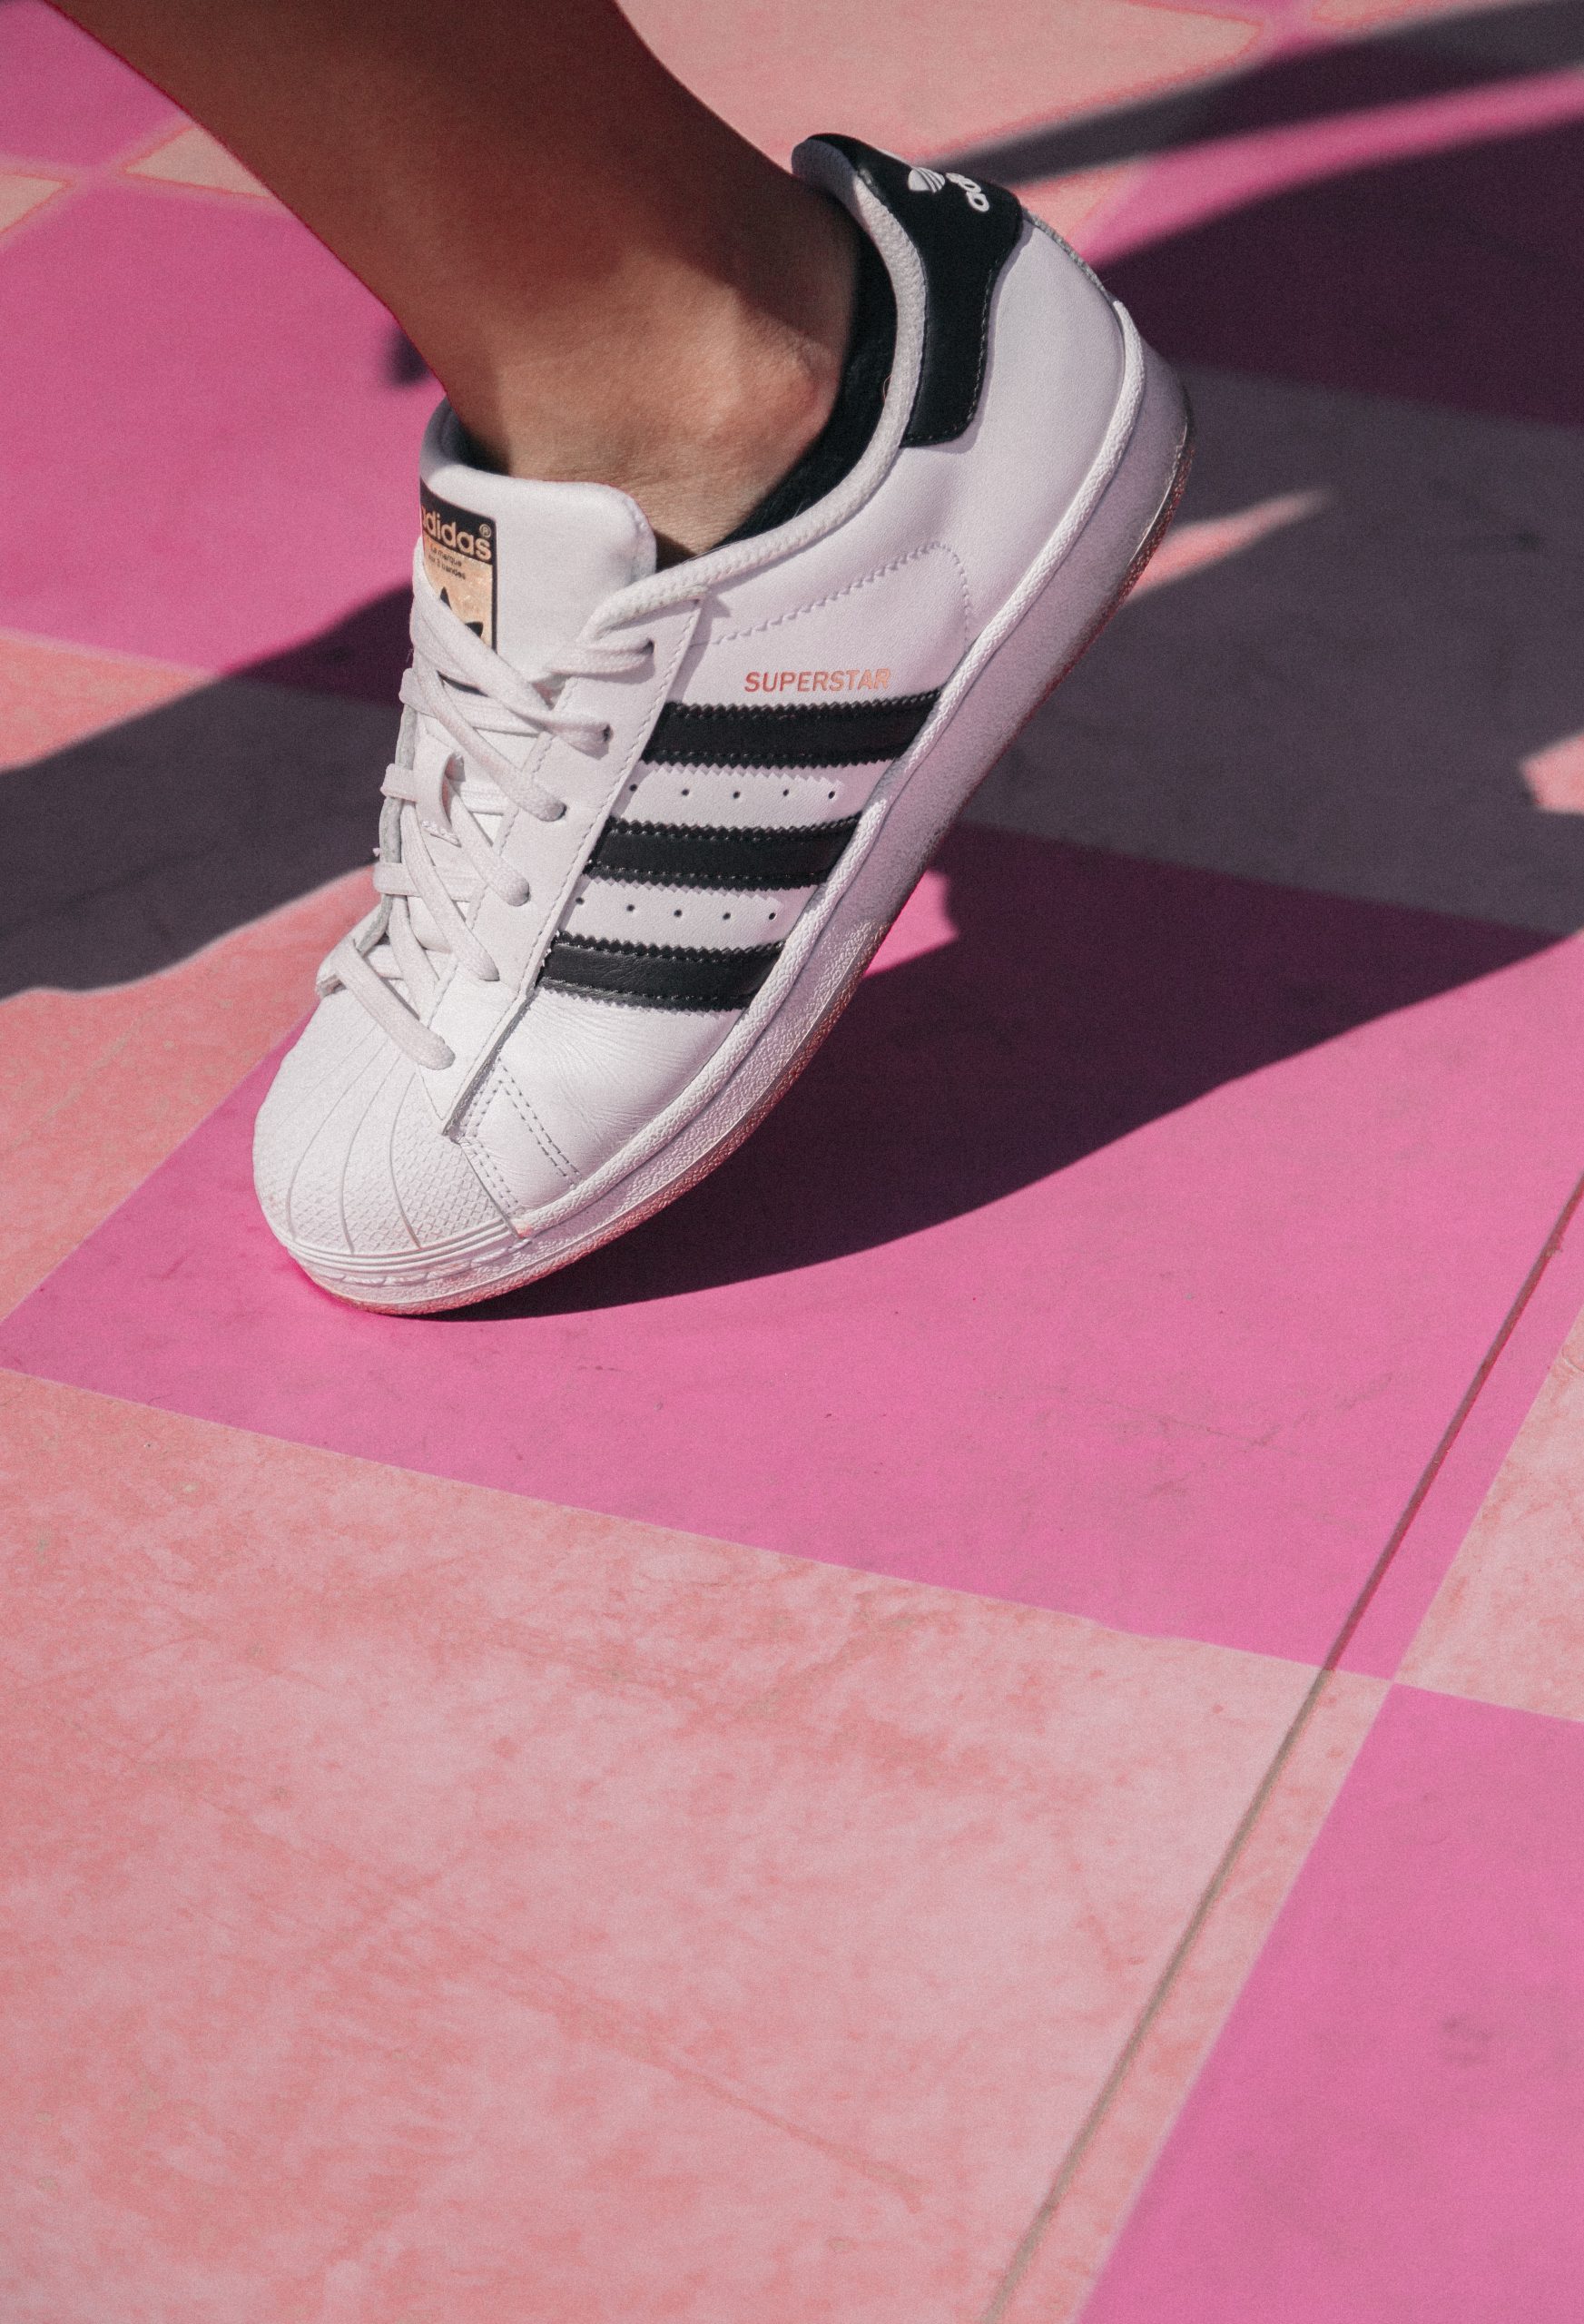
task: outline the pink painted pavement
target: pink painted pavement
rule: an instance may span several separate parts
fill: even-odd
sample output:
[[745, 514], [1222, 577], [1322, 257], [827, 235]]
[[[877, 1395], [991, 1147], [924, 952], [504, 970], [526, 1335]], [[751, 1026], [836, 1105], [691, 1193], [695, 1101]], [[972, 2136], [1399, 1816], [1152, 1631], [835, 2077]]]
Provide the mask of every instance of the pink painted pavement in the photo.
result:
[[[1580, 2306], [1579, 1647], [1584, 957], [1552, 910], [1520, 928], [1321, 892], [1305, 861], [1276, 887], [977, 828], [948, 842], [827, 1053], [719, 1177], [624, 1245], [531, 1295], [441, 1323], [359, 1317], [314, 1294], [268, 1240], [246, 1183], [251, 1112], [321, 951], [356, 911], [362, 843], [182, 942], [178, 890], [150, 890], [162, 969], [137, 977], [106, 938], [84, 988], [0, 999], [0, 1502], [8, 1606], [0, 1905], [7, 1951], [0, 2307], [19, 2324], [1172, 2324], [1571, 2323]], [[220, 759], [255, 847], [286, 843], [253, 810], [290, 762], [341, 812], [399, 665], [415, 441], [431, 397], [385, 313], [172, 106], [36, 0], [0, 0], [2, 785], [7, 812], [47, 817], [52, 878], [104, 798], [148, 800], [129, 860]], [[1197, 88], [1201, 122], [1021, 189], [1097, 255], [1170, 353], [1331, 389], [1550, 424], [1559, 473], [1579, 424], [1579, 62], [1527, 8], [1437, 38], [1438, 10], [1386, 0], [997, 0], [748, 12], [712, 0], [642, 0], [640, 27], [699, 91], [775, 153], [828, 122], [918, 154], [990, 146]], [[1175, 605], [1317, 538], [1350, 480], [1294, 473], [1190, 506], [1136, 615], [1169, 662]], [[1456, 644], [1517, 707], [1496, 773], [1569, 862], [1575, 698], [1542, 704], [1471, 600]], [[1451, 468], [1432, 480], [1573, 602], [1566, 492], [1538, 531]], [[1228, 649], [1214, 687], [1268, 685]], [[1369, 599], [1368, 522], [1347, 586]]]
[[[381, 308], [284, 214], [258, 202], [125, 182], [92, 185], [0, 253], [9, 300], [30, 318], [28, 331], [0, 340], [0, 392], [12, 417], [0, 467], [10, 517], [0, 549], [0, 623], [17, 631], [214, 670], [290, 646], [405, 577], [410, 563], [412, 474], [433, 388], [391, 384], [392, 325]], [[63, 522], [62, 479], [71, 478], [73, 520]]]
[[5, 1487], [25, 1531], [7, 1551], [5, 1886], [10, 1959], [1, 2283], [18, 2324], [444, 2317], [448, 2324], [714, 2324], [724, 2315], [942, 2324], [982, 2308], [1304, 1693], [1307, 1672], [1216, 1648], [1105, 1633], [1093, 1625], [434, 1482], [1, 1377]]
[[34, 162], [80, 167], [106, 162], [133, 143], [148, 140], [163, 125], [177, 126], [182, 117], [169, 102], [103, 49], [97, 47], [40, 0], [7, 0], [0, 24], [0, 153], [9, 162]]
[[1578, 2033], [1584, 1987], [1575, 1933], [1584, 1903], [1584, 1728], [1400, 1688], [1380, 1715], [1085, 2313], [1087, 2324], [1352, 2324], [1363, 2316], [1412, 2324], [1517, 2317], [1559, 2324], [1577, 2315], [1584, 2261]]

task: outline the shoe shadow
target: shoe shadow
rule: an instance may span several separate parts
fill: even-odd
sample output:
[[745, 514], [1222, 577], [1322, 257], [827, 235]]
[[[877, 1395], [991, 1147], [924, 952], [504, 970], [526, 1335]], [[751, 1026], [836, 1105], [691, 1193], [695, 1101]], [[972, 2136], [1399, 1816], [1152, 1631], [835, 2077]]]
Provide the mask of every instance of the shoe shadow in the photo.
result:
[[1524, 958], [1554, 940], [1545, 934], [1280, 888], [980, 828], [959, 827], [938, 854], [957, 940], [867, 977], [834, 1033], [777, 1109], [715, 1174], [650, 1221], [561, 1275], [467, 1312], [473, 1319], [566, 1313], [662, 1298], [816, 1265], [933, 1226], [1038, 1181], [1222, 1085], [1368, 1021]]

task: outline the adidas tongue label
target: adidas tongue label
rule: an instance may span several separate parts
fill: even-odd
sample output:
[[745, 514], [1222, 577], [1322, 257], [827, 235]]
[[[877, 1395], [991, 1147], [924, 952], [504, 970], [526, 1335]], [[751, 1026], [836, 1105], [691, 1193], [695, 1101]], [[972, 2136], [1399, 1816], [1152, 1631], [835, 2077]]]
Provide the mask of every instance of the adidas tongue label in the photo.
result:
[[422, 549], [426, 575], [438, 595], [491, 647], [496, 645], [497, 587], [497, 535], [495, 524], [438, 496], [420, 481]]

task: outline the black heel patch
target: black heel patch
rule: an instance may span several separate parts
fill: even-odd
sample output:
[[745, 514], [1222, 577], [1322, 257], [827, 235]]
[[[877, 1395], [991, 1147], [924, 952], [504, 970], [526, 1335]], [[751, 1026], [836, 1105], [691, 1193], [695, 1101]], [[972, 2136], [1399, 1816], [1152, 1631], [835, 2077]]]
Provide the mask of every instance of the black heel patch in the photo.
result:
[[926, 319], [920, 374], [903, 443], [912, 447], [950, 442], [966, 429], [977, 410], [987, 358], [989, 310], [996, 283], [1024, 228], [1022, 205], [1007, 190], [964, 175], [906, 162], [843, 134], [822, 134], [815, 141], [838, 150], [902, 228], [918, 251], [926, 281]]

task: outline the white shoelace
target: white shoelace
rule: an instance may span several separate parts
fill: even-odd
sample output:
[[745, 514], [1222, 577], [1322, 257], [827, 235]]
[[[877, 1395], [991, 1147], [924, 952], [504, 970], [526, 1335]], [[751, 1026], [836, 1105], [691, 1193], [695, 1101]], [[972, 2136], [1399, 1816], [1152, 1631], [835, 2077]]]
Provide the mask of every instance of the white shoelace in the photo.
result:
[[[566, 678], [624, 674], [642, 666], [654, 652], [650, 640], [587, 640], [564, 645], [533, 677], [519, 675], [418, 578], [415, 584], [412, 627], [414, 658], [401, 683], [400, 698], [416, 720], [432, 720], [455, 746], [447, 757], [425, 752], [426, 773], [395, 762], [386, 771], [382, 794], [399, 807], [395, 845], [383, 837], [373, 883], [385, 902], [376, 919], [341, 941], [323, 965], [321, 989], [342, 984], [415, 1063], [442, 1070], [454, 1061], [449, 1045], [422, 1021], [438, 991], [441, 973], [432, 955], [448, 956], [480, 981], [497, 982], [500, 969], [472, 925], [486, 890], [513, 907], [528, 901], [529, 882], [506, 860], [502, 845], [517, 812], [549, 823], [565, 814], [566, 806], [486, 738], [557, 736], [590, 756], [605, 749], [611, 730], [599, 720], [556, 708], [554, 698]], [[388, 946], [391, 974], [383, 974], [371, 957]], [[493, 838], [479, 822], [480, 815], [497, 818]]]

